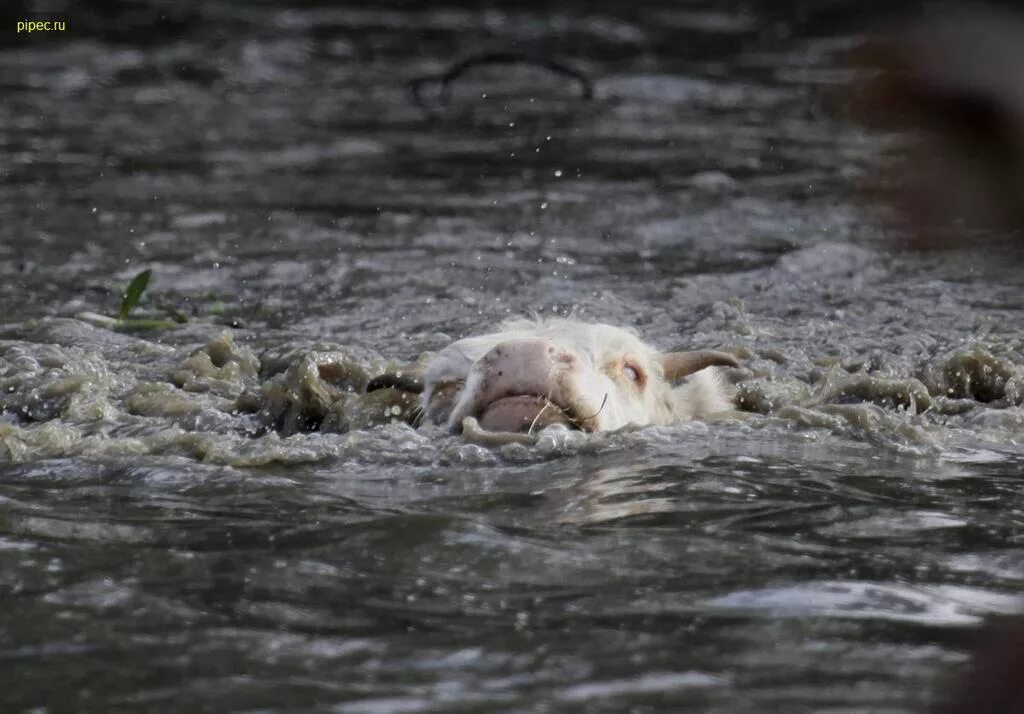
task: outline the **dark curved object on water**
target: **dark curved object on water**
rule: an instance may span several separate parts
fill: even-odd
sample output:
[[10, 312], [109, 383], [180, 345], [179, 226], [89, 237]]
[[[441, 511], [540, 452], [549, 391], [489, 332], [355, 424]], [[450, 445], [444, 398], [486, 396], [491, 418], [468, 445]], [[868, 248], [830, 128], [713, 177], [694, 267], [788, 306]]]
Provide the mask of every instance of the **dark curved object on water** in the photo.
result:
[[415, 103], [425, 111], [431, 114], [433, 108], [423, 100], [421, 89], [425, 84], [436, 83], [440, 85], [438, 95], [438, 105], [443, 108], [450, 106], [451, 84], [466, 72], [476, 67], [500, 64], [522, 64], [536, 66], [575, 80], [580, 86], [580, 101], [591, 101], [594, 96], [594, 82], [586, 73], [562, 61], [546, 56], [522, 52], [501, 51], [478, 54], [468, 57], [455, 63], [443, 73], [415, 78], [409, 82], [409, 87]]
[[399, 389], [397, 390], [418, 394], [423, 392], [424, 386], [422, 379], [418, 376], [409, 374], [399, 374], [387, 373], [378, 376], [370, 380], [367, 384], [365, 391], [367, 393], [387, 388]]

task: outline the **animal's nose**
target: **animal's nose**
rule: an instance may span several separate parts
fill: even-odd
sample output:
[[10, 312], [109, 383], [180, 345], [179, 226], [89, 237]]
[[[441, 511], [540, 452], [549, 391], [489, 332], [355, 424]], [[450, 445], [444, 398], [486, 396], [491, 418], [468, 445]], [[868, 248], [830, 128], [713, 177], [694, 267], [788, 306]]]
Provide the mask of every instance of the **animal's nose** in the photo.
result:
[[[492, 348], [482, 359], [483, 370], [490, 383], [491, 391], [498, 392], [509, 389], [517, 393], [531, 393], [543, 395], [551, 389], [551, 379], [556, 366], [560, 364], [571, 364], [574, 360], [571, 354], [551, 343], [543, 340], [515, 340], [501, 343]], [[499, 394], [492, 394], [490, 398], [498, 398]]]
[[570, 363], [574, 360], [570, 353], [545, 340], [532, 339], [509, 341], [501, 343], [492, 348], [483, 358], [484, 365], [490, 368], [508, 365], [518, 365], [529, 371], [534, 371], [541, 367], [545, 372], [557, 363]]
[[[460, 400], [449, 416], [448, 428], [458, 430], [465, 416], [481, 416], [488, 429], [515, 431], [523, 424], [531, 425], [546, 399], [558, 401], [564, 388], [559, 377], [578, 366], [578, 359], [571, 351], [543, 339], [507, 340], [494, 346], [476, 362], [466, 385], [475, 385], [465, 398]], [[484, 413], [489, 407], [509, 398], [528, 398], [515, 402], [504, 402], [499, 412]]]

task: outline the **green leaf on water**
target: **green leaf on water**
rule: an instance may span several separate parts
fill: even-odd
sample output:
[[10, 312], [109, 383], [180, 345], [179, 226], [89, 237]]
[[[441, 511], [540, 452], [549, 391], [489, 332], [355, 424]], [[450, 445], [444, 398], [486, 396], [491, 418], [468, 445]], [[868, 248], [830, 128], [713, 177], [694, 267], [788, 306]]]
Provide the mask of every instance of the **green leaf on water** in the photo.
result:
[[142, 295], [148, 284], [151, 274], [151, 269], [146, 269], [135, 276], [129, 284], [124, 293], [118, 317], [119, 320], [125, 320], [138, 303]]

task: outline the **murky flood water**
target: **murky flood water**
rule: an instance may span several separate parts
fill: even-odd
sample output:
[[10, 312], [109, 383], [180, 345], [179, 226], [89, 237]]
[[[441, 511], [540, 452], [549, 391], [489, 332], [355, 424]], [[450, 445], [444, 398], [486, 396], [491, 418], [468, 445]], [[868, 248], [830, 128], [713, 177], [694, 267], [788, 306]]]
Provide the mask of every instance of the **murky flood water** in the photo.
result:
[[[837, 27], [713, 3], [504, 10], [206, 3], [194, 11], [152, 0], [130, 11], [66, 9], [67, 33], [21, 37], [0, 51], [0, 207], [0, 641], [5, 711], [669, 712], [922, 712], [965, 659], [972, 633], [987, 616], [1016, 611], [1024, 566], [1024, 342], [1020, 268], [994, 256], [893, 254], [862, 191], [890, 142], [843, 119], [840, 55], [857, 41], [852, 22]], [[358, 394], [369, 376], [514, 315], [565, 313], [631, 327], [656, 345], [732, 349], [751, 371], [734, 418], [602, 435], [546, 431], [537, 445], [487, 448], [386, 420], [381, 406]], [[498, 50], [556, 54], [593, 78], [591, 102], [575, 79], [532, 65], [477, 67], [453, 82], [446, 102], [436, 81], [425, 82], [419, 107], [407, 86], [473, 53]], [[144, 267], [154, 276], [137, 313], [159, 319], [180, 311], [189, 321], [169, 329], [121, 334], [76, 315], [117, 313], [122, 287]], [[345, 374], [328, 384], [310, 355], [327, 355]]]

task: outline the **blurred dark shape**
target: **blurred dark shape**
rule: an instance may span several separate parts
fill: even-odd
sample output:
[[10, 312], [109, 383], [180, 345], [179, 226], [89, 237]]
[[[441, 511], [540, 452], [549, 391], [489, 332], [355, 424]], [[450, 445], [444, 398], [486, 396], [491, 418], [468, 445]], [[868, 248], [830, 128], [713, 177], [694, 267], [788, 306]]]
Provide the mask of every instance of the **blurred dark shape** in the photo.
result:
[[868, 123], [889, 128], [918, 129], [903, 138], [891, 175], [884, 177], [879, 190], [909, 225], [911, 242], [920, 248], [959, 245], [976, 233], [998, 239], [1018, 233], [1024, 222], [1024, 15], [998, 9], [974, 7], [949, 12], [872, 41], [858, 51], [856, 61], [867, 77], [857, 86], [855, 112]]
[[981, 640], [967, 671], [952, 691], [952, 695], [945, 703], [934, 710], [934, 714], [1011, 714], [1024, 712], [1024, 620], [998, 620], [990, 626]]
[[[473, 55], [456, 62], [442, 72], [414, 78], [408, 84], [413, 101], [432, 120], [456, 120], [466, 124], [512, 126], [521, 122], [530, 126], [567, 124], [584, 106], [595, 102], [594, 80], [583, 70], [566, 61], [542, 54], [516, 51], [495, 51]], [[459, 83], [467, 85], [468, 95], [458, 99], [453, 98]], [[475, 70], [485, 70], [474, 80], [468, 76], [477, 74]], [[495, 70], [488, 75], [487, 68]]]

